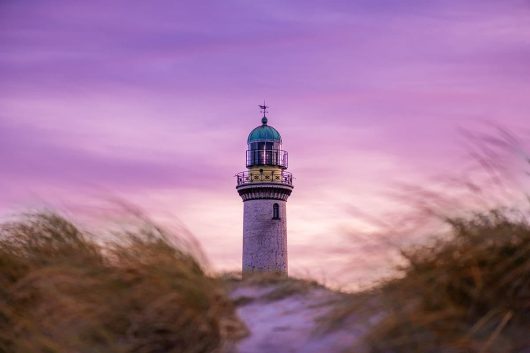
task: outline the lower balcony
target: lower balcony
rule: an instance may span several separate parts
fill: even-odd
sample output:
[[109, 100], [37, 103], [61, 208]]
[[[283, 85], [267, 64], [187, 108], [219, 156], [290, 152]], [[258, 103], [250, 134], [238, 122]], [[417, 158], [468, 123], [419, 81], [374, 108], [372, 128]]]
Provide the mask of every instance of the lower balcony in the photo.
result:
[[283, 171], [280, 172], [276, 171], [261, 171], [263, 172], [255, 171], [247, 171], [236, 174], [237, 182], [237, 186], [248, 184], [257, 183], [278, 183], [292, 186], [293, 177], [291, 173]]

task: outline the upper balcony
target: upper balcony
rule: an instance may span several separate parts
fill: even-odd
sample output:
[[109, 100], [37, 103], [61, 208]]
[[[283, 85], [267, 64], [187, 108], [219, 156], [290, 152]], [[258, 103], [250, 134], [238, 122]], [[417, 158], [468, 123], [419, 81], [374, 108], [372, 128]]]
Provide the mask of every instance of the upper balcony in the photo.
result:
[[288, 167], [288, 152], [278, 149], [257, 149], [255, 150], [246, 150], [246, 167], [259, 166], [276, 166], [285, 169]]

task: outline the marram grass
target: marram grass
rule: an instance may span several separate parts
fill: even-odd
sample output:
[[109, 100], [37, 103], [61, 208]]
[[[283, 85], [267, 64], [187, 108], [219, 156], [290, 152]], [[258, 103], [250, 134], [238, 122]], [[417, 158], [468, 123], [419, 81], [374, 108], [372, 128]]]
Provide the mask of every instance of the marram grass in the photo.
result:
[[375, 353], [512, 353], [530, 352], [530, 228], [525, 215], [496, 211], [465, 219], [448, 219], [452, 229], [450, 237], [437, 240], [428, 245], [419, 246], [402, 252], [407, 264], [401, 268], [402, 276], [385, 282], [370, 291], [354, 295], [340, 307], [329, 320], [336, 325], [346, 322], [346, 318], [352, 315], [366, 322], [367, 326], [364, 339], [368, 352]]
[[67, 220], [55, 214], [46, 213], [29, 216], [19, 221], [2, 225], [0, 232], [0, 353], [90, 353], [94, 352], [179, 353], [220, 352], [245, 334], [245, 328], [235, 315], [233, 306], [218, 280], [205, 274], [200, 264], [190, 255], [172, 244], [159, 228], [149, 224], [136, 231], [124, 231], [119, 242], [102, 246]]
[[[147, 223], [137, 228], [125, 226], [114, 242], [103, 245], [94, 241], [92, 236], [56, 214], [43, 213], [0, 225], [0, 353], [113, 353], [232, 352], [236, 342], [249, 332], [235, 314], [235, 306], [226, 293], [239, 285], [275, 285], [274, 289], [263, 305], [275, 305], [275, 301], [319, 287], [316, 283], [269, 275], [249, 276], [243, 280], [213, 276], [205, 272], [200, 262], [182, 247], [174, 245], [169, 235], [155, 225]], [[364, 344], [353, 347], [351, 352], [392, 353], [525, 353], [530, 350], [530, 228], [524, 215], [502, 212], [492, 212], [469, 219], [450, 219], [453, 231], [450, 236], [403, 252], [407, 264], [401, 268], [402, 275], [365, 292], [341, 296], [335, 314], [328, 319], [344, 330], [351, 324], [362, 328]]]

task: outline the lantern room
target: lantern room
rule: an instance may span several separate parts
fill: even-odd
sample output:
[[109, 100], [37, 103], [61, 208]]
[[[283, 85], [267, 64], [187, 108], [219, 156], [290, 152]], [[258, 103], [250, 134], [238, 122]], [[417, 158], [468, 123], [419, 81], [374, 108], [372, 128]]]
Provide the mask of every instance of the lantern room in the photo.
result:
[[246, 164], [247, 168], [260, 167], [267, 166], [285, 169], [288, 167], [288, 152], [282, 150], [282, 140], [278, 131], [273, 127], [268, 125], [268, 119], [264, 116], [262, 119], [262, 125], [252, 130], [247, 139], [248, 148], [246, 154]]

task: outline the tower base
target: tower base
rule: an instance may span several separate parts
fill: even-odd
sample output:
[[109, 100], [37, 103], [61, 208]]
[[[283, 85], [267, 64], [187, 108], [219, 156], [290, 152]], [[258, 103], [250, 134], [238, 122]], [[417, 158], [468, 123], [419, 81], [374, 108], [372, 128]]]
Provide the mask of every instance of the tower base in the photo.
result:
[[[263, 199], [257, 199], [244, 202], [243, 246], [243, 273], [256, 272], [272, 272], [287, 275], [288, 269], [287, 242], [286, 201]], [[274, 219], [273, 215], [274, 205], [278, 205], [278, 217]]]
[[268, 183], [257, 183], [251, 182], [237, 186], [238, 192], [244, 202], [243, 241], [243, 256], [242, 269], [243, 273], [263, 272], [287, 275], [288, 271], [287, 230], [286, 202], [293, 189], [292, 185], [272, 182]]

